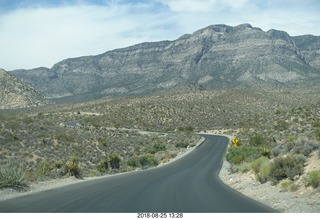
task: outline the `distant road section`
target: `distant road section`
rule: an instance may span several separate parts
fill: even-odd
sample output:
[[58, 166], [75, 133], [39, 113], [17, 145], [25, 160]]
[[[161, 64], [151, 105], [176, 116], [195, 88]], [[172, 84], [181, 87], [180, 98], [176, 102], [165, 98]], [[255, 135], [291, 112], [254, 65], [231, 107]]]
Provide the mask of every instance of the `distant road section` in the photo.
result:
[[229, 140], [225, 137], [219, 136], [203, 135], [206, 139], [206, 141], [187, 155], [171, 163], [158, 168], [116, 175], [111, 177], [104, 177], [67, 186], [17, 198], [0, 202], [0, 212], [108, 212], [112, 213], [121, 212], [181, 212], [190, 213], [243, 212], [274, 212], [276, 211], [251, 199], [230, 188], [221, 182], [218, 175], [221, 168], [225, 151]]

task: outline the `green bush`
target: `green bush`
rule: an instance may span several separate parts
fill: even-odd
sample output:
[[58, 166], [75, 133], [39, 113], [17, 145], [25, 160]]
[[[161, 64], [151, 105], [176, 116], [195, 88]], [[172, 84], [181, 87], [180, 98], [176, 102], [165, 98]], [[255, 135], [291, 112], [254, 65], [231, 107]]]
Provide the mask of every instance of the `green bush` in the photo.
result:
[[300, 175], [303, 173], [303, 163], [293, 155], [290, 155], [286, 157], [279, 157], [275, 158], [273, 162], [270, 165], [270, 172], [269, 176], [274, 182], [278, 182], [284, 179], [288, 178], [292, 180], [293, 180], [295, 176]]
[[282, 180], [279, 184], [281, 192], [282, 191], [288, 191], [292, 192], [297, 191], [298, 188], [297, 185], [295, 185], [293, 181], [289, 179], [286, 179]]
[[23, 164], [20, 163], [16, 161], [11, 161], [0, 168], [0, 188], [8, 188], [21, 189], [28, 186], [25, 180], [25, 175], [26, 171]]
[[52, 170], [52, 168], [51, 164], [47, 161], [42, 161], [42, 162], [38, 164], [37, 168], [37, 172], [38, 176], [42, 177], [46, 177], [50, 175]]
[[259, 158], [254, 160], [248, 164], [250, 170], [251, 170], [256, 174], [258, 174], [260, 171], [263, 164], [269, 161], [270, 160], [266, 157], [263, 156]]
[[249, 162], [261, 156], [261, 148], [246, 146], [242, 146], [244, 147], [235, 147], [237, 148], [231, 147], [229, 148], [227, 153], [226, 156], [227, 161], [234, 165], [239, 164], [245, 161]]
[[308, 173], [306, 178], [307, 182], [307, 185], [311, 185], [314, 188], [316, 188], [320, 186], [320, 169], [316, 170], [314, 170]]
[[187, 148], [189, 144], [190, 143], [184, 142], [178, 142], [175, 146], [175, 147], [180, 148]]
[[156, 166], [160, 163], [159, 162], [155, 157], [155, 156], [151, 154], [147, 154], [139, 157], [130, 157], [132, 158], [128, 159], [127, 164], [128, 165], [135, 168], [140, 167], [144, 169], [148, 167]]
[[120, 163], [121, 159], [119, 155], [115, 153], [112, 153], [108, 155], [108, 156], [110, 163], [110, 167], [113, 169], [119, 169], [120, 167]]
[[262, 164], [260, 168], [260, 172], [256, 175], [257, 180], [261, 183], [264, 183], [268, 181], [269, 179], [270, 167], [270, 163], [268, 162], [266, 162]]
[[178, 131], [192, 132], [194, 131], [194, 127], [190, 126], [185, 126], [187, 127], [178, 127]]
[[317, 121], [313, 123], [313, 127], [320, 127], [320, 120], [318, 121]]
[[254, 135], [250, 137], [249, 142], [250, 145], [253, 146], [257, 147], [258, 146], [268, 146], [270, 143], [268, 138], [261, 134], [258, 133], [254, 134]]
[[76, 139], [72, 136], [65, 133], [60, 133], [62, 134], [57, 134], [55, 137], [57, 140], [66, 142], [71, 143], [69, 142], [74, 142], [75, 140]]
[[97, 170], [101, 173], [106, 173], [108, 171], [109, 165], [109, 160], [108, 156], [104, 156], [106, 157], [102, 158], [96, 166]]
[[257, 180], [261, 183], [263, 183], [267, 182], [269, 173], [270, 172], [270, 168], [269, 159], [266, 157], [263, 156], [259, 158], [254, 160], [248, 164], [249, 168], [249, 169], [253, 171]]
[[160, 163], [159, 162], [155, 157], [156, 156], [152, 155], [146, 154], [148, 155], [143, 155], [143, 156], [139, 158], [139, 161], [143, 169], [144, 168], [149, 167], [156, 166]]
[[166, 146], [163, 144], [157, 144], [155, 145], [151, 146], [153, 147], [147, 147], [145, 150], [146, 153], [154, 154], [160, 151], [164, 151], [166, 150]]
[[319, 140], [320, 142], [320, 128], [318, 128], [315, 132], [315, 133], [317, 140]]
[[60, 169], [62, 168], [64, 164], [61, 160], [57, 160], [54, 164], [55, 168]]
[[136, 168], [141, 166], [140, 162], [139, 157], [135, 156], [136, 157], [132, 157], [127, 160], [127, 165], [131, 166], [132, 167]]
[[261, 150], [262, 148], [262, 153], [261, 151], [262, 156], [264, 156], [270, 158], [271, 156], [271, 149], [268, 147], [262, 147]]

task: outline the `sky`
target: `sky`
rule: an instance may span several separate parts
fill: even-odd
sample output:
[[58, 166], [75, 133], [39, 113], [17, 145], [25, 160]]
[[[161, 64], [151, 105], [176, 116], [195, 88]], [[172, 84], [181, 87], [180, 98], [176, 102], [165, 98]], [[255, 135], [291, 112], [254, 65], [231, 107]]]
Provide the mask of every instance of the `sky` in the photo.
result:
[[190, 34], [199, 29], [215, 24], [223, 24], [234, 26], [244, 23], [248, 23], [265, 31], [272, 29], [287, 31], [292, 36], [308, 34], [320, 36], [320, 0], [314, 0], [19, 0], [0, 0], [0, 67], [8, 71], [16, 69], [30, 69], [40, 67], [46, 67], [51, 68], [54, 64], [67, 58], [101, 54], [107, 51], [125, 47], [143, 42], [151, 42], [165, 40], [174, 40], [185, 34]]

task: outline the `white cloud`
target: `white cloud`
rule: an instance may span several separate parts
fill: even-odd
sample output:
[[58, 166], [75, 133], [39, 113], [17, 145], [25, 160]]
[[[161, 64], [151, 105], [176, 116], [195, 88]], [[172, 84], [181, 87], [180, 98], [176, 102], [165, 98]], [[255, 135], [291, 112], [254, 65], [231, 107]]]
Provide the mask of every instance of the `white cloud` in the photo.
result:
[[247, 4], [249, 0], [157, 0], [162, 4], [167, 5], [171, 11], [178, 12], [203, 12], [216, 11], [221, 10], [225, 8], [235, 9], [239, 9]]
[[212, 10], [215, 5], [216, 1], [217, 0], [159, 0], [159, 2], [163, 4], [168, 6], [171, 11], [178, 12], [206, 12]]
[[[50, 67], [55, 63], [66, 58], [85, 55], [95, 55], [111, 49], [128, 46], [137, 43], [145, 41], [149, 41], [162, 36], [161, 32], [163, 29], [159, 28], [165, 20], [150, 14], [131, 13], [131, 9], [125, 5], [99, 6], [78, 5], [53, 8], [33, 8], [16, 10], [5, 15], [0, 16], [0, 67], [10, 70], [18, 68], [32, 68], [42, 66]], [[158, 33], [158, 37], [154, 36]]]

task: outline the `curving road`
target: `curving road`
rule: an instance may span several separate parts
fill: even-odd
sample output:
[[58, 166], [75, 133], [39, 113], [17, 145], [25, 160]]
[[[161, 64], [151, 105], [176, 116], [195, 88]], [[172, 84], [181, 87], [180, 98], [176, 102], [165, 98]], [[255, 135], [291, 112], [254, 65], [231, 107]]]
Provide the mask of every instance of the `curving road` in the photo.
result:
[[160, 167], [147, 170], [116, 175], [111, 177], [105, 177], [59, 188], [0, 202], [0, 212], [186, 212], [210, 213], [219, 212], [275, 212], [275, 210], [261, 204], [245, 196], [223, 184], [218, 177], [222, 164], [223, 158], [228, 142], [227, 137], [204, 135], [206, 141], [187, 155], [169, 164]]

